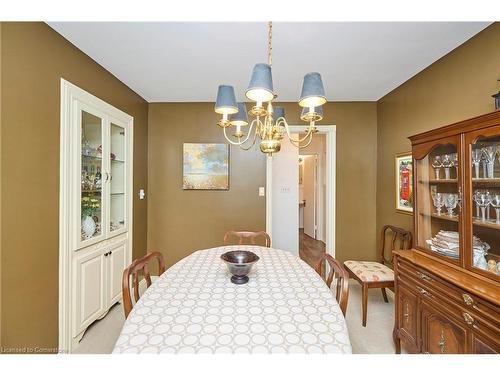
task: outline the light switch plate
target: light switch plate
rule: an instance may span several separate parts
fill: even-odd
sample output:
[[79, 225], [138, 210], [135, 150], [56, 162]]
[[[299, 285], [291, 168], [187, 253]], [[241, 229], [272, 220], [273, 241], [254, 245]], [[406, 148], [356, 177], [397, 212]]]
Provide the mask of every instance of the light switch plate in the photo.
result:
[[263, 197], [264, 195], [265, 197], [265, 187], [259, 187], [259, 196]]
[[281, 193], [285, 193], [286, 194], [290, 193], [290, 187], [288, 186], [282, 186], [280, 190]]
[[145, 198], [145, 193], [144, 189], [140, 189], [139, 192], [139, 199], [142, 200]]

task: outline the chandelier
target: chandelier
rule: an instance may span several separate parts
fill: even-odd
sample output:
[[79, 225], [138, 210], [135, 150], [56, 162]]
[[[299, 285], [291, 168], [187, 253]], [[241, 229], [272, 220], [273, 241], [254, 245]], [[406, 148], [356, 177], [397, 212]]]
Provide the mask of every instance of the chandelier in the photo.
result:
[[[237, 103], [233, 86], [225, 85], [219, 85], [215, 107], [215, 113], [223, 115], [217, 124], [222, 128], [224, 136], [230, 144], [237, 145], [244, 150], [249, 150], [256, 142], [258, 136], [260, 140], [260, 150], [264, 153], [271, 155], [280, 151], [282, 139], [287, 136], [292, 145], [298, 148], [305, 148], [312, 142], [313, 134], [317, 132], [316, 123], [323, 119], [322, 105], [327, 102], [320, 73], [314, 72], [308, 73], [304, 76], [301, 94], [298, 103], [302, 109], [300, 119], [309, 123], [304, 135], [296, 139], [291, 135], [288, 123], [285, 119], [284, 107], [273, 107], [272, 103], [277, 97], [273, 90], [273, 86], [271, 69], [272, 63], [272, 22], [268, 22], [268, 63], [259, 63], [254, 66], [249, 85], [245, 93], [246, 97], [256, 104], [247, 112], [246, 104], [242, 102]], [[228, 128], [234, 129], [231, 140], [228, 134]], [[254, 118], [249, 125], [248, 114]], [[249, 126], [246, 134], [243, 129]]]

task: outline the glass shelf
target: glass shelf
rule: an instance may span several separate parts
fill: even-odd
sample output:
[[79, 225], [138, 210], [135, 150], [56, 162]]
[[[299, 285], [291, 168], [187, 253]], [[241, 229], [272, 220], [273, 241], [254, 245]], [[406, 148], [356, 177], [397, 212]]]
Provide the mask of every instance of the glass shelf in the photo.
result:
[[426, 184], [457, 184], [458, 180], [456, 179], [431, 179], [427, 181], [421, 180], [419, 180], [419, 183]]
[[[473, 225], [492, 229], [500, 230], [500, 224], [496, 223], [494, 220], [484, 221], [479, 218], [473, 218]], [[433, 214], [427, 215], [437, 219], [450, 221], [454, 222], [458, 222], [458, 218], [459, 217], [455, 216], [450, 217], [450, 216], [446, 214], [442, 214], [440, 215], [436, 213], [431, 213]], [[420, 215], [426, 216], [426, 215], [422, 213]]]

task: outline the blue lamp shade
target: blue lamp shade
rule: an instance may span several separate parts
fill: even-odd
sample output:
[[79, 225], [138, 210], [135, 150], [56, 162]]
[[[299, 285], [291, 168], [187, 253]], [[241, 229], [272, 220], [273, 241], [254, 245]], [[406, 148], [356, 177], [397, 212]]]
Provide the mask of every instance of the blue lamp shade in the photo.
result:
[[233, 114], [238, 112], [238, 109], [235, 96], [234, 89], [232, 86], [226, 85], [219, 85], [218, 90], [217, 97], [215, 107], [215, 112], [219, 114]]
[[326, 101], [326, 97], [325, 92], [320, 74], [316, 72], [312, 72], [305, 75], [304, 77], [301, 95], [299, 101], [299, 105], [302, 107], [317, 107], [323, 105]]
[[271, 70], [271, 66], [267, 64], [263, 63], [259, 63], [254, 66], [251, 77], [249, 85], [246, 91], [247, 98], [253, 101], [262, 103], [270, 101], [274, 98], [272, 76]]
[[285, 115], [285, 111], [283, 107], [275, 107], [274, 109], [273, 116], [273, 120], [276, 122], [279, 118], [283, 117], [284, 119]]
[[321, 106], [317, 107], [314, 107], [312, 112], [309, 107], [304, 107], [302, 110], [300, 118], [304, 121], [319, 121], [323, 119], [323, 110]]
[[239, 102], [238, 104], [237, 102], [238, 112], [236, 113], [231, 115], [230, 117], [230, 121], [231, 125], [238, 126], [244, 126], [248, 125], [248, 122], [247, 111], [245, 103], [241, 102]]

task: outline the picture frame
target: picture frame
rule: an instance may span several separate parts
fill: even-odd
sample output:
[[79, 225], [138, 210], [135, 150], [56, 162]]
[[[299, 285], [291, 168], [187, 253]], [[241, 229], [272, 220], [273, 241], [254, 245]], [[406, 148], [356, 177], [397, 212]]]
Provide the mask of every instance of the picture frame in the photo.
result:
[[395, 159], [395, 178], [396, 208], [396, 212], [412, 215], [413, 211], [414, 194], [413, 189], [413, 160], [411, 152], [406, 152], [402, 153], [396, 154]]
[[183, 190], [229, 190], [229, 145], [224, 143], [183, 143]]

